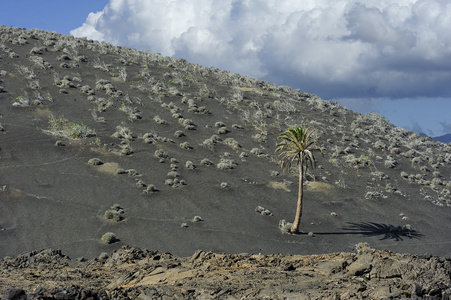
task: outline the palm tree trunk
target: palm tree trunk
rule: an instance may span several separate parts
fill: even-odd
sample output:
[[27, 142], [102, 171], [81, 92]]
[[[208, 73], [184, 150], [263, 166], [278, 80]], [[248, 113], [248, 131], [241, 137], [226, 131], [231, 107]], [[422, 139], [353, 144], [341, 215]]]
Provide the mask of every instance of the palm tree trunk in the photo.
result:
[[291, 228], [291, 233], [295, 234], [299, 233], [299, 227], [301, 219], [302, 213], [302, 207], [303, 191], [304, 171], [304, 160], [302, 156], [299, 159], [299, 188], [297, 206], [295, 218]]

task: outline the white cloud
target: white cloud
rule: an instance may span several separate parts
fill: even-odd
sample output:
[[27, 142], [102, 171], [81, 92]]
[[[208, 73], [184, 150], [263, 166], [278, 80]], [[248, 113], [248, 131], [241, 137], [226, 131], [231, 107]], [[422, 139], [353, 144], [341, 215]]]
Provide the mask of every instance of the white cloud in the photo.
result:
[[208, 66], [214, 66], [314, 93], [324, 98], [395, 97], [451, 97], [451, 29], [451, 3], [447, 0], [369, 0], [360, 2], [348, 0], [276, 0], [223, 0], [219, 1], [203, 0], [111, 0], [102, 12], [89, 15], [84, 25], [70, 32], [71, 34], [161, 53]]
[[80, 27], [71, 31], [71, 34], [75, 36], [85, 36], [90, 38], [90, 39], [103, 41], [104, 39], [104, 34], [96, 29], [96, 25], [97, 25], [99, 18], [103, 17], [103, 12], [92, 13], [92, 11], [88, 16], [85, 23]]

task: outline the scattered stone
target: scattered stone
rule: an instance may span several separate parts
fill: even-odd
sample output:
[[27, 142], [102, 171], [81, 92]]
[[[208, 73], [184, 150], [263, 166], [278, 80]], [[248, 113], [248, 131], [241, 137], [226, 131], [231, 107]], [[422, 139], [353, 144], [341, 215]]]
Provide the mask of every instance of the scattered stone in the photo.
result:
[[[441, 258], [430, 256], [417, 256], [369, 249], [366, 243], [360, 243], [360, 253], [334, 253], [309, 256], [299, 255], [225, 254], [198, 250], [190, 257], [178, 257], [171, 254], [124, 246], [112, 253], [103, 252], [94, 260], [82, 261], [78, 259], [72, 261], [60, 251], [51, 249], [26, 253], [15, 258], [0, 261], [0, 278], [4, 279], [0, 288], [2, 299], [195, 299], [199, 298], [214, 299], [230, 298], [235, 299], [249, 298], [258, 299], [304, 299], [306, 295], [313, 299], [342, 299], [448, 299], [451, 291], [451, 280], [449, 273], [451, 262], [450, 258]], [[180, 228], [186, 228], [188, 224], [184, 222]], [[258, 284], [258, 289], [249, 288]], [[295, 278], [294, 282], [286, 279]]]
[[262, 215], [272, 216], [272, 213], [267, 209], [261, 206], [256, 206], [258, 207], [254, 210], [257, 212], [261, 214]]

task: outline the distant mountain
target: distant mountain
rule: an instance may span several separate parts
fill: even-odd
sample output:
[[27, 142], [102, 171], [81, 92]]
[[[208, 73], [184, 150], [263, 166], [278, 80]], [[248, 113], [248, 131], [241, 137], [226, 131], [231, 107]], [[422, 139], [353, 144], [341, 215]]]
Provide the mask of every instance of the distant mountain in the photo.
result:
[[451, 134], [446, 134], [441, 136], [435, 137], [433, 137], [434, 140], [439, 141], [445, 143], [450, 143], [451, 141]]

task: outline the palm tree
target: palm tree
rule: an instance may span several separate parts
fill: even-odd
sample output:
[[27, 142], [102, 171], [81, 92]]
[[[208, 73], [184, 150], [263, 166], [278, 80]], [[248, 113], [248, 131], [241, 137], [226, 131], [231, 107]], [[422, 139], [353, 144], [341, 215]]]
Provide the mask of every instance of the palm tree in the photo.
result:
[[281, 168], [284, 170], [290, 170], [293, 164], [297, 164], [299, 173], [299, 189], [297, 206], [295, 218], [290, 231], [293, 235], [299, 233], [299, 227], [301, 219], [302, 211], [303, 187], [304, 179], [306, 170], [309, 164], [313, 168], [315, 165], [315, 159], [313, 155], [314, 150], [322, 152], [321, 148], [315, 145], [316, 140], [312, 139], [311, 138], [314, 132], [309, 128], [305, 129], [295, 126], [283, 132], [277, 137], [282, 140], [279, 144], [278, 142], [275, 152], [280, 152], [279, 156], [282, 156], [280, 163]]

